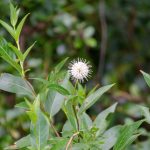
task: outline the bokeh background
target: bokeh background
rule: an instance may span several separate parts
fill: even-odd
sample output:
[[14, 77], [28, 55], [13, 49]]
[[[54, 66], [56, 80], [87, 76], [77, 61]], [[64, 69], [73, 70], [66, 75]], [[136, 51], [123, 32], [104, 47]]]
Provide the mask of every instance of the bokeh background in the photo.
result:
[[[112, 104], [116, 100], [120, 104], [114, 117], [114, 124], [122, 123], [130, 119], [136, 120], [138, 116], [136, 112], [134, 104], [138, 103], [149, 107], [150, 101], [149, 90], [139, 70], [143, 70], [149, 73], [150, 71], [150, 0], [15, 0], [13, 3], [17, 5], [21, 8], [21, 16], [31, 13], [24, 26], [20, 40], [22, 49], [25, 49], [35, 41], [37, 42], [26, 61], [26, 68], [32, 68], [28, 74], [29, 77], [46, 77], [56, 64], [66, 57], [70, 57], [69, 61], [75, 58], [81, 57], [90, 61], [93, 67], [93, 73], [91, 79], [87, 84], [88, 90], [97, 84], [102, 85], [116, 83], [116, 85], [107, 95], [103, 96], [103, 100], [97, 103], [89, 111], [89, 113], [93, 119], [98, 112]], [[12, 94], [1, 91], [0, 94], [0, 146], [4, 147], [13, 143], [17, 139], [28, 133], [29, 127], [28, 116], [21, 111], [19, 112], [13, 106], [22, 99]], [[0, 0], [0, 18], [6, 21], [9, 20], [9, 0]], [[5, 72], [16, 74], [16, 72], [6, 63], [0, 58], [0, 73]], [[60, 122], [57, 127], [59, 130], [65, 119], [64, 115], [61, 111], [55, 118], [56, 122]], [[0, 36], [4, 36], [8, 40], [13, 41], [5, 30], [0, 25]], [[150, 128], [145, 125], [146, 130]]]

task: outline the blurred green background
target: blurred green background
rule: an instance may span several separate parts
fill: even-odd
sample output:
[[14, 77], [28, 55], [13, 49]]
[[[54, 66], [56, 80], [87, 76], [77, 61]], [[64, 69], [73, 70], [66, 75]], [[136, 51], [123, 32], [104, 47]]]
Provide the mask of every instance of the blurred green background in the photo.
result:
[[[68, 0], [16, 0], [12, 2], [21, 8], [21, 16], [31, 13], [24, 26], [20, 40], [22, 49], [25, 49], [35, 41], [37, 42], [26, 61], [26, 68], [32, 68], [28, 74], [29, 77], [46, 77], [56, 64], [66, 57], [70, 57], [70, 60], [79, 57], [85, 58], [90, 61], [93, 67], [93, 74], [91, 79], [87, 84], [88, 89], [97, 84], [102, 85], [114, 83], [117, 83], [111, 92], [104, 97], [102, 101], [96, 104], [89, 112], [92, 118], [100, 111], [116, 101], [120, 102], [115, 119], [115, 123], [122, 123], [127, 118], [137, 119], [138, 117], [135, 110], [134, 103], [144, 104], [149, 107], [150, 101], [149, 90], [145, 83], [139, 70], [143, 70], [150, 73], [150, 0]], [[1, 91], [0, 94], [0, 146], [4, 147], [13, 143], [17, 139], [27, 134], [29, 127], [28, 117], [21, 110], [14, 109], [14, 105], [23, 99], [12, 94]], [[9, 20], [9, 0], [0, 0], [0, 9], [1, 19], [5, 20]], [[16, 74], [10, 66], [1, 59], [0, 60], [0, 73], [5, 72]], [[59, 113], [56, 117], [56, 122], [59, 121], [58, 130], [65, 119], [61, 112]], [[8, 33], [0, 26], [0, 36], [4, 36], [8, 40], [12, 41]]]

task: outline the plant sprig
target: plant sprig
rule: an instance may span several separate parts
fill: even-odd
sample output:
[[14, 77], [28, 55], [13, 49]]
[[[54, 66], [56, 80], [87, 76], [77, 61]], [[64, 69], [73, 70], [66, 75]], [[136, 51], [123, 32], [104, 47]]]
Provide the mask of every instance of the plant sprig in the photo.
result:
[[[19, 72], [22, 77], [25, 77], [26, 70], [24, 68], [24, 62], [27, 56], [33, 47], [35, 43], [35, 41], [23, 54], [20, 44], [20, 35], [24, 24], [26, 20], [29, 15], [29, 13], [24, 16], [19, 23], [18, 21], [20, 9], [17, 9], [19, 8], [13, 6], [11, 2], [10, 4], [10, 24], [9, 24], [4, 21], [0, 19], [0, 24], [9, 32], [11, 36], [15, 41], [16, 45], [10, 44], [12, 43], [7, 43], [8, 48], [11, 49], [16, 56], [17, 57], [17, 61], [9, 56], [9, 55], [4, 48], [5, 47], [0, 47], [1, 49], [3, 48], [5, 52], [5, 54], [1, 52], [0, 53], [2, 58], [6, 60], [8, 59], [4, 56], [7, 54], [10, 60], [11, 61], [6, 61]], [[19, 63], [21, 70], [21, 72], [19, 68], [18, 70], [17, 67]]]

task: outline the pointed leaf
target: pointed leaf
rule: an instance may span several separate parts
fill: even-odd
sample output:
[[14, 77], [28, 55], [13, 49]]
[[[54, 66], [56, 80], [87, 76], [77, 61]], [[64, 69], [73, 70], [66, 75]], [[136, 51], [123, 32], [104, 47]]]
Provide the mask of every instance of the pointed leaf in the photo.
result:
[[[67, 90], [62, 86], [61, 86], [58, 84], [54, 84], [52, 83], [51, 85], [50, 81], [44, 80], [46, 79], [38, 78], [30, 78], [41, 82], [46, 86], [44, 87], [47, 87], [52, 90], [54, 90], [58, 92], [63, 95], [68, 95], [71, 94], [67, 91], [69, 90]], [[45, 90], [45, 89], [44, 88], [44, 90]]]
[[57, 84], [49, 84], [48, 87], [49, 88], [53, 90], [55, 90], [61, 94], [64, 95], [69, 95], [69, 92], [63, 87]]
[[45, 115], [41, 110], [40, 108], [40, 104], [39, 97], [37, 97], [33, 105], [34, 109], [30, 112], [36, 114], [37, 118], [35, 122], [35, 120], [31, 118], [31, 128], [30, 126], [31, 134], [31, 139], [30, 137], [31, 141], [32, 147], [34, 147], [34, 149], [40, 150], [44, 149], [44, 148], [47, 144], [47, 143], [49, 136], [49, 123], [48, 119]]
[[49, 145], [53, 146], [48, 150], [65, 150], [66, 145], [68, 141], [68, 138], [61, 137], [57, 138], [59, 137], [54, 137], [53, 139], [52, 137], [49, 141]]
[[15, 32], [12, 27], [5, 22], [1, 20], [0, 19], [0, 24], [9, 32], [14, 39], [15, 39]]
[[141, 72], [143, 75], [146, 82], [149, 87], [150, 87], [150, 75], [141, 70]]
[[97, 136], [98, 136], [102, 133], [104, 132], [108, 125], [107, 122], [107, 120], [106, 120], [109, 114], [114, 112], [116, 108], [117, 104], [116, 102], [115, 104], [114, 104], [100, 113], [96, 118], [93, 123], [93, 125], [99, 129], [97, 132]]
[[[48, 113], [49, 111], [50, 116], [53, 117], [61, 108], [64, 102], [65, 98], [65, 96], [57, 92], [50, 90], [49, 89], [47, 100], [46, 99], [45, 106]], [[67, 87], [69, 83], [69, 76], [67, 75], [63, 81], [62, 80], [61, 86], [67, 89]]]
[[100, 97], [111, 88], [114, 84], [109, 85], [105, 86], [104, 86], [100, 88], [93, 93], [87, 97], [81, 106], [79, 110], [79, 114], [83, 113], [85, 111], [90, 107], [98, 100], [99, 100]]
[[139, 107], [142, 112], [143, 116], [145, 116], [146, 120], [146, 123], [147, 121], [150, 125], [150, 112], [148, 107], [143, 106], [139, 106]]
[[75, 131], [77, 130], [77, 126], [76, 119], [72, 104], [72, 101], [71, 100], [69, 101], [64, 105], [63, 110], [65, 113], [68, 119], [68, 120], [72, 126]]
[[20, 50], [17, 50], [19, 49], [10, 43], [8, 43], [8, 45], [14, 52], [21, 61], [23, 61], [23, 55]]
[[135, 140], [135, 138], [138, 138], [136, 137], [140, 135], [137, 133], [137, 130], [143, 122], [145, 120], [141, 120], [136, 122], [135, 122], [129, 125], [124, 125], [124, 126], [120, 131], [120, 135], [118, 137], [116, 144], [114, 146], [113, 150], [123, 150], [134, 141], [132, 140]]
[[59, 72], [64, 65], [68, 59], [70, 57], [68, 57], [66, 58], [59, 63], [55, 68], [55, 72]]
[[83, 113], [80, 117], [81, 122], [81, 126], [82, 130], [83, 130], [87, 129], [85, 130], [89, 129], [87, 130], [91, 129], [93, 124], [91, 119], [87, 113]]
[[29, 14], [28, 12], [27, 16], [26, 14], [23, 19], [22, 19], [17, 27], [15, 36], [15, 40], [18, 41], [21, 31], [23, 27], [25, 21]]
[[14, 7], [11, 2], [10, 5], [10, 21], [13, 27], [15, 27], [16, 24], [18, 20], [19, 10], [18, 8], [17, 10], [17, 7]]
[[8, 52], [8, 46], [6, 41], [2, 38], [0, 38], [0, 56], [13, 67], [21, 74], [22, 72], [22, 70], [19, 64], [18, 63], [17, 64], [15, 60], [13, 60], [13, 57], [12, 59]]
[[37, 42], [34, 42], [25, 52], [23, 55], [23, 61], [24, 61], [31, 50], [35, 44]]
[[16, 103], [15, 107], [26, 109], [29, 109], [29, 107], [26, 102], [22, 102], [17, 104]]
[[111, 128], [105, 132], [102, 136], [103, 137], [100, 137], [99, 141], [103, 141], [102, 145], [101, 143], [100, 145], [100, 149], [105, 150], [110, 150], [115, 144], [118, 138], [121, 127], [122, 126], [115, 126]]
[[12, 59], [16, 59], [15, 55], [11, 48], [9, 48], [8, 43], [4, 38], [0, 36], [0, 46], [3, 47], [3, 48], [6, 52]]
[[67, 120], [63, 126], [62, 131], [62, 136], [65, 137], [71, 137], [76, 131], [76, 129], [74, 129], [70, 122]]
[[18, 149], [30, 146], [31, 145], [30, 140], [30, 135], [28, 135], [20, 139], [16, 142], [15, 143], [15, 144], [17, 148]]
[[17, 77], [13, 75], [7, 73], [3, 73], [2, 75], [1, 73], [0, 80], [0, 89], [8, 92], [19, 94], [23, 95], [27, 95], [31, 97], [35, 94], [33, 94], [33, 89], [30, 84], [29, 82], [24, 79], [20, 77]]
[[43, 83], [44, 84], [48, 85], [50, 82], [45, 79], [41, 78], [29, 78], [35, 80], [36, 80]]

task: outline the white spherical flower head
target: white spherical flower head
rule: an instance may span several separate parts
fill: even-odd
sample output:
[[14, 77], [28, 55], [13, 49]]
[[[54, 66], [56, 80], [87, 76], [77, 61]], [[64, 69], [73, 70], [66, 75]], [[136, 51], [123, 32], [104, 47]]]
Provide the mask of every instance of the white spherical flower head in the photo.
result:
[[91, 73], [91, 65], [86, 60], [82, 59], [77, 58], [79, 59], [75, 60], [74, 60], [70, 63], [69, 68], [69, 72], [71, 76], [72, 79], [76, 81], [83, 82], [84, 82], [84, 78], [85, 79], [87, 80]]

